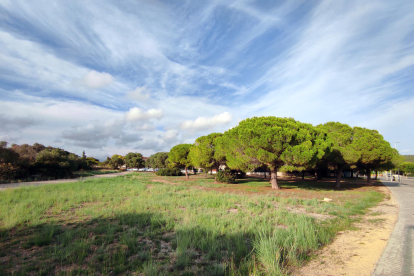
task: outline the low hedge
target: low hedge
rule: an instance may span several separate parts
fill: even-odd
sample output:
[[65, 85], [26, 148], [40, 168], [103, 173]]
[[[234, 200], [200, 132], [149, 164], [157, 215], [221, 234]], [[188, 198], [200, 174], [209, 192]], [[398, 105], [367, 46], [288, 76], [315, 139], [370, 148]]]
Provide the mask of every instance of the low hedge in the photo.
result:
[[159, 169], [156, 173], [156, 175], [161, 176], [179, 176], [184, 175], [181, 172], [181, 170], [177, 168], [166, 168], [162, 169]]

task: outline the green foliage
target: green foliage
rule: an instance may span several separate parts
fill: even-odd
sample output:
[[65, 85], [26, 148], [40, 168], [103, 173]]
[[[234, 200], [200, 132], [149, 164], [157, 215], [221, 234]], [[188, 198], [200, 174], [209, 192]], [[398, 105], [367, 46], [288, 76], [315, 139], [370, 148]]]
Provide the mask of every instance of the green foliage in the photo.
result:
[[20, 169], [20, 167], [14, 164], [10, 163], [0, 163], [0, 181], [10, 181], [14, 180]]
[[414, 162], [414, 155], [403, 155], [405, 162]]
[[192, 145], [190, 144], [180, 144], [176, 146], [175, 146], [170, 150], [168, 160], [168, 166], [171, 168], [186, 168], [192, 165], [189, 155], [190, 149]]
[[141, 153], [135, 153], [129, 152], [125, 157], [125, 163], [127, 167], [132, 168], [141, 168], [145, 166], [145, 162]]
[[121, 166], [125, 164], [125, 162], [123, 156], [116, 154], [110, 158], [109, 162], [108, 162], [112, 169], [117, 169], [121, 167]]
[[326, 154], [325, 154], [324, 158], [328, 163], [332, 163], [334, 167], [343, 166], [348, 166], [356, 164], [361, 156], [361, 152], [356, 150], [353, 143], [352, 144], [354, 132], [352, 128], [348, 125], [337, 122], [329, 122], [317, 127], [326, 132], [327, 136], [327, 141], [328, 145]]
[[313, 127], [312, 125], [299, 122], [291, 118], [263, 117], [256, 117], [242, 121], [237, 127], [235, 127], [224, 133], [223, 137], [218, 139], [218, 150], [225, 153], [228, 166], [233, 169], [250, 170], [265, 165], [272, 169], [276, 169], [285, 164], [300, 166], [305, 165], [323, 156], [326, 145], [323, 132]]
[[86, 157], [86, 162], [89, 167], [98, 166], [99, 164], [99, 160], [95, 158], [91, 157]]
[[184, 175], [180, 172], [182, 171], [178, 168], [161, 168], [163, 169], [159, 169], [156, 173], [156, 175], [161, 176], [179, 176]]
[[412, 162], [402, 162], [404, 163], [400, 164], [399, 168], [401, 172], [408, 174], [414, 174], [414, 163]]
[[381, 168], [388, 163], [393, 161], [397, 156], [397, 154], [387, 141], [384, 140], [382, 135], [379, 134], [378, 131], [359, 127], [354, 127], [353, 144], [354, 149], [359, 152], [360, 156], [358, 162], [358, 166], [369, 171], [373, 169]]
[[44, 145], [37, 143], [35, 143], [31, 146], [27, 144], [17, 145], [16, 144], [12, 145], [12, 150], [19, 154], [20, 158], [19, 162], [27, 164], [35, 162], [39, 153], [44, 150], [47, 149], [54, 149], [51, 147], [45, 147]]
[[13, 163], [11, 164], [17, 163], [17, 162], [19, 158], [19, 154], [7, 147], [8, 143], [4, 141], [1, 141], [0, 144], [0, 163]]
[[167, 152], [157, 152], [149, 157], [146, 161], [147, 166], [153, 168], [166, 168], [168, 163], [167, 164], [168, 154]]
[[211, 133], [211, 134], [197, 138], [195, 142], [192, 146], [190, 150], [189, 157], [191, 161], [193, 166], [200, 168], [202, 168], [206, 170], [213, 167], [218, 168], [220, 164], [220, 160], [217, 160], [215, 155], [216, 151], [215, 149], [216, 139], [223, 135], [220, 133]]
[[226, 168], [225, 170], [218, 171], [217, 175], [216, 176], [216, 181], [220, 183], [232, 183], [230, 184], [236, 183], [236, 176], [230, 169]]
[[46, 149], [40, 152], [37, 157], [35, 165], [36, 171], [40, 172], [44, 176], [48, 176], [56, 178], [63, 178], [71, 176], [74, 171], [78, 170], [79, 164], [79, 157], [72, 153], [59, 149], [54, 148], [52, 149]]

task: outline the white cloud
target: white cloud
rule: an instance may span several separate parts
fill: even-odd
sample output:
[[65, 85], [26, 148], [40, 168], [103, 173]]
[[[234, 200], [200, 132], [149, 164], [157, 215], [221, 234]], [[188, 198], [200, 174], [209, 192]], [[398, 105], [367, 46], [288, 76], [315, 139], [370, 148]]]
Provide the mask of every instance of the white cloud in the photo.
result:
[[141, 86], [143, 87], [138, 87], [132, 91], [128, 92], [127, 95], [128, 98], [135, 100], [139, 102], [142, 101], [147, 101], [145, 100], [149, 99], [150, 95], [145, 93], [146, 91], [147, 93], [147, 87], [145, 86]]
[[156, 129], [154, 125], [148, 124], [144, 123], [146, 124], [144, 124], [141, 126], [136, 126], [135, 129], [139, 131], [152, 131]]
[[228, 112], [225, 112], [218, 115], [211, 117], [198, 117], [196, 120], [192, 121], [191, 120], [185, 121], [181, 124], [181, 128], [184, 129], [189, 129], [198, 130], [209, 129], [222, 124], [226, 124], [230, 123], [232, 119], [232, 115]]
[[159, 119], [163, 117], [163, 113], [161, 109], [151, 109], [147, 111], [143, 111], [143, 110], [137, 107], [132, 107], [125, 115], [125, 119], [128, 121], [141, 121], [153, 119]]
[[164, 135], [163, 138], [163, 140], [167, 143], [171, 143], [176, 141], [178, 136], [178, 131], [174, 129], [170, 129], [172, 130], [167, 130]]
[[104, 72], [100, 73], [94, 70], [92, 70], [86, 74], [83, 78], [83, 83], [88, 87], [94, 89], [98, 89], [111, 85], [113, 81], [113, 77], [109, 74]]

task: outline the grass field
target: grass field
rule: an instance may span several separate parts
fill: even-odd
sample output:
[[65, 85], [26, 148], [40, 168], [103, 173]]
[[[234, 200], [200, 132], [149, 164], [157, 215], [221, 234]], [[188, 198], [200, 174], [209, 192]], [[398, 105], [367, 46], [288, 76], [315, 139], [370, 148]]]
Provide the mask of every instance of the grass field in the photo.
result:
[[[332, 190], [333, 183], [327, 182], [297, 181], [289, 179], [280, 182], [282, 190], [272, 191], [268, 182], [260, 179], [239, 180], [239, 184], [215, 184], [213, 179], [202, 176], [193, 177], [188, 181], [181, 177], [159, 177], [149, 173], [132, 173], [126, 176], [107, 179], [92, 179], [80, 182], [36, 187], [26, 187], [0, 192], [0, 275], [284, 275], [307, 260], [314, 250], [330, 242], [338, 231], [351, 228], [351, 224], [370, 207], [379, 203], [384, 196], [372, 187], [360, 186], [358, 180], [346, 185], [340, 190]], [[332, 202], [322, 202], [323, 197], [332, 198]]]
[[108, 174], [121, 172], [118, 170], [88, 170], [86, 171], [80, 171], [74, 172], [74, 176], [77, 177], [85, 177], [97, 175]]

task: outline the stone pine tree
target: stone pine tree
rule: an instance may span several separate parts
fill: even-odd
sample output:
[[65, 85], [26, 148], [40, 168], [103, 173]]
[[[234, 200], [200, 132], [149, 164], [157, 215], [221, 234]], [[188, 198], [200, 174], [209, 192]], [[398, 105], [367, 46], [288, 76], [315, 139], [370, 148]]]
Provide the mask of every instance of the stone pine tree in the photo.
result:
[[112, 169], [117, 169], [121, 167], [121, 166], [125, 164], [124, 157], [120, 155], [116, 154], [115, 154], [110, 158], [109, 162], [109, 166], [110, 165]]
[[220, 165], [220, 161], [215, 158], [215, 151], [216, 153], [215, 147], [216, 139], [223, 135], [220, 133], [211, 133], [211, 134], [197, 138], [195, 142], [190, 149], [189, 157], [191, 161], [193, 166], [203, 168], [207, 175], [207, 170], [214, 167], [218, 170]]
[[189, 155], [190, 149], [192, 145], [190, 144], [181, 144], [174, 146], [170, 151], [168, 156], [168, 166], [172, 168], [184, 168], [185, 172], [186, 178], [189, 178], [188, 173], [188, 167], [192, 165]]
[[166, 152], [158, 152], [152, 155], [147, 159], [147, 163], [149, 167], [154, 168], [166, 168], [167, 166], [168, 153]]
[[322, 158], [325, 152], [326, 147], [325, 134], [320, 130], [311, 125], [296, 121], [292, 118], [264, 117], [254, 117], [243, 121], [237, 126], [225, 132], [223, 136], [218, 139], [217, 148], [220, 153], [225, 153], [227, 166], [233, 169], [250, 170], [265, 165], [270, 169], [271, 179], [270, 181], [273, 189], [279, 189], [277, 182], [277, 171], [282, 165], [303, 166], [319, 158]]
[[341, 177], [344, 167], [351, 166], [355, 165], [361, 156], [360, 151], [356, 150], [355, 145], [351, 142], [353, 142], [353, 128], [348, 125], [337, 122], [329, 122], [322, 125], [316, 126], [326, 132], [327, 136], [327, 141], [328, 145], [325, 156], [323, 161], [327, 163], [332, 167], [333, 167], [337, 170], [337, 174], [336, 183], [335, 187], [339, 188], [340, 186]]
[[125, 157], [125, 163], [127, 168], [141, 168], [145, 166], [145, 162], [141, 153], [137, 153], [129, 152]]
[[357, 165], [360, 168], [365, 170], [367, 175], [367, 183], [371, 183], [371, 172], [373, 169], [380, 168], [389, 162], [393, 162], [392, 161], [394, 157], [394, 152], [392, 148], [388, 142], [384, 140], [382, 135], [379, 134], [377, 130], [372, 130], [364, 128], [358, 127], [354, 127], [353, 142], [353, 146], [355, 150], [359, 152], [360, 156]]

